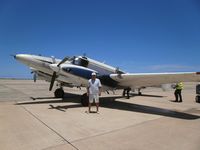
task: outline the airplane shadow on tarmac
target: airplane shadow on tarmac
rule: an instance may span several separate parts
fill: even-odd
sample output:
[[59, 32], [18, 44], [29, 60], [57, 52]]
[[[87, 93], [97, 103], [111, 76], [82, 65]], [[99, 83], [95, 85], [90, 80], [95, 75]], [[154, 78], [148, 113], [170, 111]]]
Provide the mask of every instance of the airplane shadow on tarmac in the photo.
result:
[[83, 106], [80, 104], [75, 104], [62, 106], [58, 105], [59, 106], [54, 106], [50, 104], [49, 106], [51, 107], [47, 109], [54, 109], [65, 112], [65, 110], [72, 108], [76, 108], [81, 107]]
[[123, 101], [116, 101], [113, 99], [110, 101], [107, 100], [103, 98], [102, 100], [101, 98], [101, 102], [100, 106], [105, 108], [114, 109], [129, 111], [137, 112], [142, 113], [157, 115], [169, 117], [181, 119], [191, 120], [195, 119], [199, 119], [200, 117], [200, 116], [187, 113], [183, 112], [180, 112], [168, 109], [160, 108], [151, 106], [147, 106], [143, 105], [130, 103]]
[[165, 97], [167, 96], [156, 95], [144, 94], [140, 95], [133, 93], [131, 93], [130, 96], [133, 97], [137, 96], [148, 97], [155, 97], [160, 98]]
[[34, 100], [32, 101], [18, 102], [16, 105], [36, 104], [40, 104], [53, 103], [62, 103], [71, 102], [80, 103], [80, 99], [81, 95], [69, 93], [65, 93], [65, 94], [64, 98], [47, 97], [30, 97], [30, 99]]
[[[111, 96], [108, 97], [101, 97], [100, 100], [100, 107], [102, 107], [112, 109], [116, 109], [120, 110], [137, 112], [142, 113], [157, 115], [175, 118], [182, 119], [191, 120], [200, 118], [200, 116], [187, 113], [183, 112], [180, 112], [168, 109], [160, 108], [151, 106], [147, 106], [138, 104], [128, 103], [128, 98], [127, 101], [118, 101], [115, 99], [124, 98], [123, 96], [115, 96], [109, 97]], [[20, 102], [15, 105], [38, 104], [48, 104], [49, 102], [49, 108], [47, 109], [54, 109], [65, 112], [65, 110], [72, 108], [82, 107], [82, 105], [80, 103], [80, 99], [81, 95], [69, 93], [65, 93], [65, 97], [63, 99], [51, 97], [38, 97], [33, 99], [33, 97], [29, 97], [35, 101]], [[59, 106], [53, 106], [52, 103], [70, 103], [68, 102], [72, 102], [77, 104], [71, 104], [63, 106], [57, 105]], [[142, 96], [158, 97], [162, 97], [164, 96], [148, 95], [143, 95]], [[39, 100], [41, 101], [36, 101]]]
[[[49, 104], [49, 108], [47, 109], [54, 109], [65, 112], [66, 109], [73, 108], [82, 107], [82, 105], [80, 103], [80, 97], [81, 95], [69, 93], [65, 93], [65, 94], [64, 98], [47, 97], [31, 97], [29, 98], [33, 100], [34, 101], [19, 102], [14, 105], [23, 105], [40, 104]], [[72, 102], [77, 104], [72, 104], [61, 106], [59, 105], [55, 106], [51, 104], [54, 103], [66, 103], [68, 102]]]

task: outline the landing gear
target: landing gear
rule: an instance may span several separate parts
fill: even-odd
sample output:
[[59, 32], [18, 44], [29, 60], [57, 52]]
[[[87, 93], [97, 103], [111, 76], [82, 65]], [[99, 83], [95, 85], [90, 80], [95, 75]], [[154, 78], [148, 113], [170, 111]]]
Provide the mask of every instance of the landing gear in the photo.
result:
[[121, 95], [125, 96], [127, 93], [127, 99], [131, 98], [130, 97], [130, 92], [131, 88], [126, 88], [123, 90], [123, 94]]
[[138, 89], [138, 95], [141, 96], [142, 94], [141, 90], [140, 92], [141, 89]]
[[63, 98], [64, 96], [64, 90], [61, 88], [59, 88], [55, 90], [54, 95], [56, 98]]
[[89, 96], [88, 98], [87, 93], [84, 93], [81, 97], [81, 102], [82, 106], [86, 106], [84, 107], [88, 106], [89, 102]]

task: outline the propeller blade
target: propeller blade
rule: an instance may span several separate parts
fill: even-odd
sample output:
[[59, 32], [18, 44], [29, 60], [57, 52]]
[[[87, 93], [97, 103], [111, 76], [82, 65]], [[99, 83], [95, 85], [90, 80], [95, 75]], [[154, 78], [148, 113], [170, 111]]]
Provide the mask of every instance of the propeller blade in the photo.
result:
[[[51, 91], [53, 87], [56, 77], [56, 73], [54, 70], [52, 77], [49, 89], [49, 91]], [[70, 59], [70, 57], [66, 57], [56, 66], [59, 68], [61, 64], [62, 64], [68, 60]], [[55, 64], [51, 64], [50, 68], [51, 67], [55, 69], [55, 65], [54, 67]], [[58, 68], [58, 70], [57, 73], [59, 70]]]
[[52, 64], [55, 64], [56, 62], [56, 60], [54, 56], [51, 56], [52, 60]]
[[10, 56], [16, 58], [16, 55], [12, 54], [10, 54]]
[[53, 74], [50, 85], [49, 90], [50, 92], [52, 90], [56, 77], [56, 72], [53, 72]]
[[65, 57], [57, 66], [59, 67], [59, 66], [68, 60], [69, 60], [69, 57]]

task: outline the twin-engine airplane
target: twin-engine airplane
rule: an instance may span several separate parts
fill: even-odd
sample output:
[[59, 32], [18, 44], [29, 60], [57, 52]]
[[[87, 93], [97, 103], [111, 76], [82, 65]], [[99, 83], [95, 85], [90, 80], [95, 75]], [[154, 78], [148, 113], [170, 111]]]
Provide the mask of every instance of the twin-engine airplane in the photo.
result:
[[[157, 87], [166, 84], [180, 82], [196, 82], [200, 81], [200, 72], [163, 73], [127, 73], [119, 69], [84, 56], [65, 57], [63, 60], [57, 59], [53, 57], [46, 57], [34, 55], [24, 54], [18, 54], [13, 57], [21, 62], [30, 67], [30, 68], [34, 74], [34, 82], [38, 78], [44, 80], [51, 82], [50, 83], [49, 91], [51, 91], [56, 80], [59, 85], [59, 88], [55, 90], [54, 94], [56, 98], [60, 98], [64, 97], [64, 93], [63, 86], [72, 87], [86, 87], [88, 83], [88, 79], [90, 79], [92, 72], [97, 73], [97, 77], [101, 80], [102, 86], [103, 91], [106, 91], [120, 89], [129, 89], [133, 90], [137, 89], [140, 95], [141, 94], [140, 90], [143, 88], [156, 86]], [[84, 107], [88, 104], [88, 98], [86, 93], [81, 96], [81, 102]]]

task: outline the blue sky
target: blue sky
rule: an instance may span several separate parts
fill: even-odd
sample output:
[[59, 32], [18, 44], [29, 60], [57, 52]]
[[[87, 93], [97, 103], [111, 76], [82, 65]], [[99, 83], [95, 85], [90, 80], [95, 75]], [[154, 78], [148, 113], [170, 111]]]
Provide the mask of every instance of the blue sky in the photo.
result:
[[28, 68], [13, 59], [10, 54], [26, 53], [31, 54], [41, 54], [45, 56], [54, 56], [60, 58], [68, 56], [87, 54], [87, 56], [120, 68], [128, 72], [163, 72], [186, 71], [200, 71], [200, 1], [198, 0], [0, 0], [0, 64], [1, 66], [0, 77], [14, 77], [23, 78], [32, 76]]

